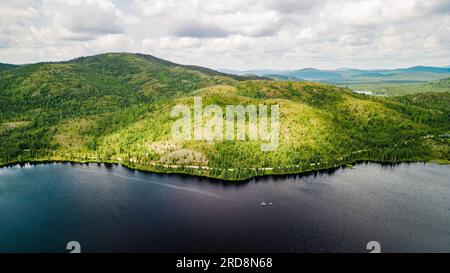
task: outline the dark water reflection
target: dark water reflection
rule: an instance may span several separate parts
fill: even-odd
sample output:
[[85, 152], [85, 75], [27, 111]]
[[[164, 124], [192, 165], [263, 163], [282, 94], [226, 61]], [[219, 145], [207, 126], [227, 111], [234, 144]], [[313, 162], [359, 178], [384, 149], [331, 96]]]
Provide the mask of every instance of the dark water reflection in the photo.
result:
[[[380, 241], [383, 252], [450, 252], [450, 166], [414, 163], [389, 166], [374, 164], [362, 164], [349, 168], [298, 176], [264, 177], [237, 184], [186, 176], [153, 174], [130, 170], [120, 166], [97, 164], [53, 164], [0, 168], [0, 252], [44, 252], [65, 251], [66, 242], [74, 240], [81, 242], [83, 251], [130, 252], [367, 252], [366, 245], [369, 241]], [[273, 205], [260, 206], [262, 201]]]

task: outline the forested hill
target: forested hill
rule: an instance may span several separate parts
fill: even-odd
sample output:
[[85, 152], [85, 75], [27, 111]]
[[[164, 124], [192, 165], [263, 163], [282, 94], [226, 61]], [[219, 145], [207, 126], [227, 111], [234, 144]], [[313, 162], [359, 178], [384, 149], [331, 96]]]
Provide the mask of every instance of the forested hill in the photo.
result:
[[179, 65], [147, 55], [122, 53], [112, 53], [80, 58], [68, 62], [31, 64], [21, 66], [16, 69], [4, 71], [1, 76], [1, 90], [14, 96], [21, 95], [35, 95], [33, 97], [50, 95], [54, 98], [55, 96], [78, 95], [125, 95], [133, 97], [153, 99], [162, 96], [166, 97], [215, 84], [227, 84], [234, 80], [241, 80], [250, 78], [232, 76], [201, 67]]
[[12, 69], [17, 67], [17, 65], [8, 64], [0, 63], [0, 72], [6, 70]]
[[[324, 84], [301, 82], [281, 82], [227, 75], [210, 69], [195, 66], [179, 65], [149, 55], [122, 53], [109, 53], [63, 62], [10, 66], [0, 69], [0, 165], [17, 162], [52, 160], [84, 162], [115, 162], [139, 169], [155, 171], [189, 173], [227, 179], [245, 179], [256, 175], [292, 173], [337, 166], [360, 160], [368, 160], [388, 162], [438, 160], [445, 163], [449, 160], [450, 106], [449, 92], [431, 93], [395, 98], [374, 97], [355, 94], [347, 89]], [[212, 143], [201, 141], [174, 141], [171, 136], [171, 126], [175, 120], [170, 115], [172, 107], [178, 103], [192, 105], [194, 96], [202, 96], [205, 105], [213, 102], [223, 107], [227, 104], [279, 104], [281, 113], [280, 146], [275, 152], [261, 152], [259, 141], [219, 141]]]

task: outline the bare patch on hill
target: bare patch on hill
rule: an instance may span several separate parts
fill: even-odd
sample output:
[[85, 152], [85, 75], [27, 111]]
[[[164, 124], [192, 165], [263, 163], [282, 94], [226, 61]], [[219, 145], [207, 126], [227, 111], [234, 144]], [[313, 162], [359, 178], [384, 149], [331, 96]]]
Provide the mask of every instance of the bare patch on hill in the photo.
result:
[[160, 142], [156, 142], [148, 143], [146, 145], [147, 149], [160, 155], [166, 154], [177, 150], [181, 147], [180, 146], [179, 144], [175, 142], [163, 141], [158, 141]]
[[162, 158], [158, 161], [164, 164], [185, 165], [190, 165], [201, 166], [208, 165], [208, 161], [204, 155], [200, 152], [192, 150], [186, 149], [182, 149], [170, 153], [163, 156]]

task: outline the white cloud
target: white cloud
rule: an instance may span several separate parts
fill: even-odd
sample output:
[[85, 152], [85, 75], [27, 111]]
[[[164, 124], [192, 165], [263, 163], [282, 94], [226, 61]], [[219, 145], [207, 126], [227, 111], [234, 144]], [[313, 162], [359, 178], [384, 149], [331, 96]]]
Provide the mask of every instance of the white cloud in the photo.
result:
[[48, 26], [44, 30], [54, 31], [54, 35], [62, 39], [78, 41], [90, 40], [102, 35], [115, 34], [121, 33], [124, 31], [122, 22], [123, 16], [121, 11], [109, 0], [74, 0], [68, 1], [44, 0], [43, 11], [48, 22]]
[[23, 25], [34, 19], [38, 16], [38, 12], [31, 1], [24, 1], [22, 0], [14, 1], [0, 0], [0, 23], [2, 26], [15, 25]]
[[322, 0], [226, 0], [220, 1], [198, 0], [69, 0], [65, 1], [45, 0], [40, 2], [23, 0], [17, 1], [0, 0], [0, 62], [19, 63], [53, 60], [63, 60], [79, 56], [114, 51], [126, 51], [147, 53], [181, 63], [201, 65], [216, 68], [223, 67], [247, 69], [252, 68], [269, 68], [292, 69], [305, 67], [333, 68], [346, 66], [366, 68], [383, 67], [402, 67], [416, 65], [450, 65], [450, 3], [446, 0], [425, 1], [419, 0], [344, 0], [340, 1]]

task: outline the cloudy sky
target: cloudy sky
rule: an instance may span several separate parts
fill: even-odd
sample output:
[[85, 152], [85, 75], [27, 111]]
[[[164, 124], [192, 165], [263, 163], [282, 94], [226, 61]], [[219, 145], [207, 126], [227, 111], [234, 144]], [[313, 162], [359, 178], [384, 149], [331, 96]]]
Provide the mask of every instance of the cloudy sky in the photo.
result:
[[80, 56], [109, 52], [137, 52], [149, 54], [183, 64], [193, 64], [216, 68], [250, 69], [259, 68], [292, 69], [311, 67], [326, 69], [345, 67], [366, 68], [385, 68], [421, 65], [450, 66], [450, 0], [233, 0], [136, 0], [132, 1], [118, 0], [44, 0], [38, 1], [16, 0], [0, 0], [0, 62], [20, 64], [33, 62], [65, 60]]

